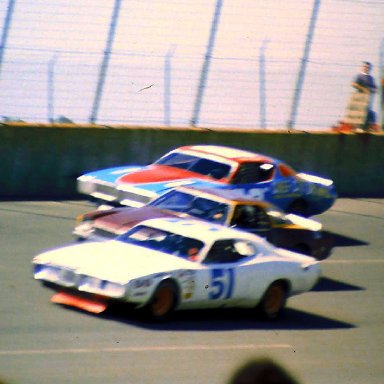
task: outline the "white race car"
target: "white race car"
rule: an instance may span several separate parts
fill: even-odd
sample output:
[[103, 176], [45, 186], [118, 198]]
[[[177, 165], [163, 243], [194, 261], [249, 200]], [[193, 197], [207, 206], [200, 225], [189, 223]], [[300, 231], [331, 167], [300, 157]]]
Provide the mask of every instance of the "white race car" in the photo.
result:
[[161, 218], [144, 221], [114, 240], [103, 242], [90, 242], [67, 246], [39, 254], [33, 260], [33, 277], [54, 288], [57, 292], [52, 298], [53, 302], [76, 307], [99, 314], [115, 301], [132, 304], [154, 320], [164, 320], [175, 310], [205, 308], [232, 307], [254, 308], [266, 319], [276, 319], [284, 308], [288, 297], [311, 290], [320, 277], [320, 265], [314, 258], [275, 247], [256, 235], [202, 221], [176, 218]]

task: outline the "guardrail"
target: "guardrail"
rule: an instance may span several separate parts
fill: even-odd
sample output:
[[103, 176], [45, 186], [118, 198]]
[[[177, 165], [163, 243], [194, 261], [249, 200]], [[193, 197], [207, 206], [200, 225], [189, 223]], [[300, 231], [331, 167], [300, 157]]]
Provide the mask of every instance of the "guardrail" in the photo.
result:
[[76, 177], [88, 171], [125, 164], [148, 164], [170, 150], [183, 145], [198, 144], [214, 144], [231, 146], [250, 150], [272, 156], [285, 161], [298, 170], [333, 179], [340, 196], [356, 196], [384, 197], [384, 134], [342, 134], [329, 131], [313, 132], [273, 130], [263, 131], [192, 128], [177, 128], [110, 126], [63, 124], [45, 124], [5, 123], [0, 125], [0, 151], [1, 155], [0, 170], [1, 177], [0, 198], [79, 198], [76, 188]]

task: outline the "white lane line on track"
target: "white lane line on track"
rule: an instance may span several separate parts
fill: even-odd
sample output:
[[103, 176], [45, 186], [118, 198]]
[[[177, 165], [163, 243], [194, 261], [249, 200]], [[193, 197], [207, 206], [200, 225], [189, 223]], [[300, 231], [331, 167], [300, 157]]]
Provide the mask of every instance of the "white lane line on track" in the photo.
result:
[[384, 259], [360, 259], [352, 260], [354, 259], [349, 260], [345, 260], [341, 259], [342, 260], [325, 260], [320, 263], [329, 264], [379, 264], [384, 263]]
[[16, 351], [8, 350], [0, 350], [0, 355], [31, 355], [54, 354], [74, 354], [97, 353], [103, 352], [112, 353], [141, 352], [156, 352], [179, 351], [198, 351], [205, 350], [203, 351], [226, 350], [241, 350], [264, 349], [292, 349], [293, 347], [288, 344], [241, 344], [239, 345], [219, 345], [215, 346], [209, 345], [176, 346], [146, 346], [138, 347], [102, 348], [98, 349], [94, 348], [60, 349], [26, 350], [14, 350]]

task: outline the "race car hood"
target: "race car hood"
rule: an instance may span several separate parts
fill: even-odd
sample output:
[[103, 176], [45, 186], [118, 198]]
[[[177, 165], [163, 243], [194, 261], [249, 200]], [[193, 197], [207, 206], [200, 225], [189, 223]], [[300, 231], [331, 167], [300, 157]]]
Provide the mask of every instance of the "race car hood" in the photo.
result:
[[77, 181], [85, 181], [100, 180], [107, 183], [115, 183], [123, 175], [133, 172], [140, 171], [146, 167], [140, 166], [118, 166], [120, 167], [115, 167], [98, 170], [91, 172], [85, 174], [78, 177]]
[[[141, 190], [146, 190], [150, 193], [155, 194], [162, 193], [169, 189], [184, 185], [198, 185], [207, 183], [209, 185], [223, 185], [219, 181], [207, 176], [186, 170], [157, 164], [145, 166], [122, 166], [100, 170], [88, 173], [77, 178], [78, 182], [83, 183], [99, 183], [115, 187], [119, 190], [124, 191], [126, 187], [130, 191], [134, 190], [138, 192]], [[87, 191], [82, 191], [87, 194]]]
[[139, 209], [137, 208], [127, 208], [111, 210], [109, 215], [108, 211], [101, 217], [97, 218], [95, 221], [94, 226], [116, 234], [122, 234], [135, 225], [145, 220], [154, 218], [175, 217], [186, 217], [186, 214], [178, 213], [167, 210], [164, 210], [149, 206], [145, 206]]
[[133, 171], [121, 176], [117, 179], [117, 183], [131, 183], [135, 184], [148, 183], [152, 183], [170, 181], [184, 179], [199, 178], [203, 179], [212, 180], [211, 177], [202, 175], [188, 170], [163, 165], [153, 164], [135, 171]]
[[103, 243], [93, 242], [69, 246], [46, 252], [36, 256], [33, 260], [34, 264], [50, 265], [72, 270], [79, 274], [95, 277], [100, 279], [114, 282], [124, 284], [133, 279], [147, 276], [152, 274], [194, 267], [195, 263], [189, 261], [175, 256], [133, 245], [123, 243], [119, 241], [112, 240]]
[[123, 175], [116, 180], [116, 187], [119, 192], [120, 190], [121, 202], [124, 205], [132, 205], [123, 201], [126, 199], [131, 200], [132, 193], [135, 195], [141, 195], [148, 196], [152, 199], [164, 193], [169, 190], [179, 186], [190, 185], [222, 185], [222, 183], [210, 177], [186, 170], [176, 168], [167, 166], [154, 164], [136, 171]]

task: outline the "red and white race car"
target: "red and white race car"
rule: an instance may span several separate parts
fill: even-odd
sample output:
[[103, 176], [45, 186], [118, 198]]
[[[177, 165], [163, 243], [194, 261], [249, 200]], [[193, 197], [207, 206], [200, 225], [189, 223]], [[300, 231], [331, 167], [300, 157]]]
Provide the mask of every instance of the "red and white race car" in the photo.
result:
[[332, 180], [304, 173], [298, 173], [282, 161], [271, 157], [239, 149], [213, 145], [195, 145], [181, 147], [171, 151], [152, 164], [145, 166], [124, 166], [95, 171], [83, 175], [78, 178], [78, 190], [101, 203], [139, 207], [146, 204], [167, 191], [181, 185], [191, 185], [199, 187], [208, 187], [233, 190], [244, 194], [251, 198], [268, 201], [288, 212], [308, 216], [319, 214], [330, 208], [333, 204], [337, 196]]

